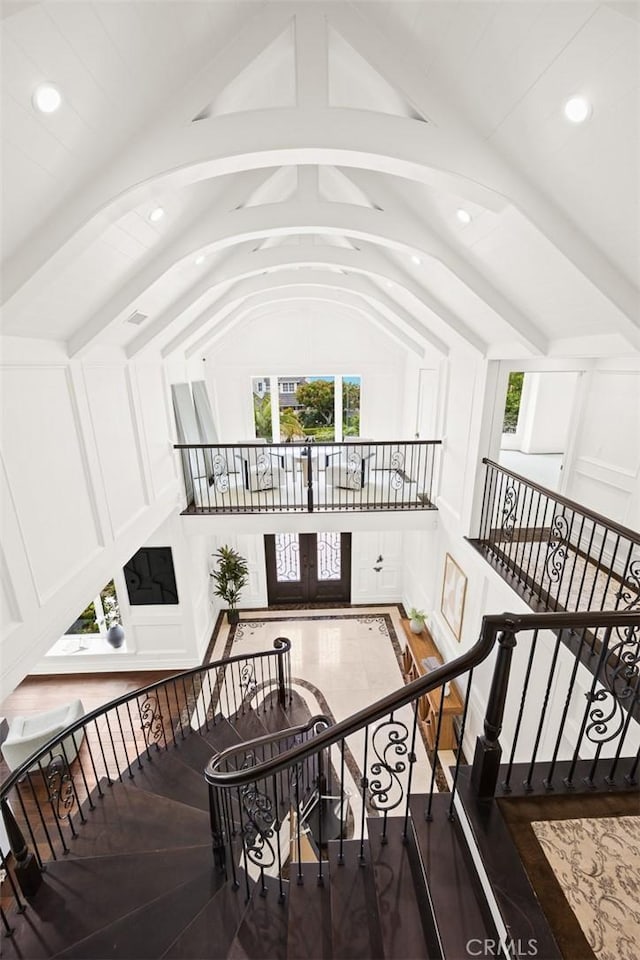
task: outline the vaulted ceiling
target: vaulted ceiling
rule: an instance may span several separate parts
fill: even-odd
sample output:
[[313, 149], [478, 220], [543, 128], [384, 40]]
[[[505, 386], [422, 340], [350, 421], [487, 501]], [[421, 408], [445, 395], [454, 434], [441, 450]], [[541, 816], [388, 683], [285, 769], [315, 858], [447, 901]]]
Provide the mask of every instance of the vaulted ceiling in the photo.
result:
[[[460, 338], [486, 356], [624, 354], [640, 350], [639, 237], [640, 13], [635, 2], [327, 2], [57, 2], [5, 2], [2, 9], [3, 333], [63, 341], [70, 357], [107, 346], [133, 357], [150, 350], [166, 356], [201, 351], [236, 325], [258, 316], [267, 323], [283, 304], [323, 302], [372, 321], [417, 354], [430, 346], [445, 354]], [[56, 83], [64, 100], [56, 113], [39, 114], [32, 105], [33, 90], [43, 80]], [[593, 113], [582, 126], [567, 122], [562, 107], [575, 93], [588, 97]], [[160, 206], [165, 215], [151, 223], [149, 213]]]

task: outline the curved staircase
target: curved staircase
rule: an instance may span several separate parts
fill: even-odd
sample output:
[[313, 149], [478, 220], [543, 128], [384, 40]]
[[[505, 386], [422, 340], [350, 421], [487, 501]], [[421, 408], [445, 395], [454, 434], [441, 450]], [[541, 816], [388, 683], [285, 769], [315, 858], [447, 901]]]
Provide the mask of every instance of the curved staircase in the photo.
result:
[[[440, 930], [434, 921], [424, 862], [432, 858], [429, 824], [424, 821], [425, 797], [412, 796], [412, 813], [422, 821], [420, 842], [410, 823], [406, 838], [404, 817], [367, 816], [364, 839], [334, 839], [323, 843], [322, 871], [318, 860], [303, 862], [291, 843], [291, 858], [276, 875], [250, 876], [252, 865], [242, 858], [239, 838], [233, 875], [215, 860], [205, 768], [215, 756], [245, 756], [244, 743], [263, 738], [283, 750], [302, 742], [311, 717], [305, 701], [289, 688], [283, 709], [277, 691], [268, 692], [256, 710], [245, 700], [238, 712], [227, 717], [219, 712], [197, 728], [174, 715], [151, 744], [145, 743], [133, 760], [131, 743], [126, 754], [131, 762], [98, 779], [79, 804], [77, 762], [71, 765], [73, 789], [68, 787], [66, 808], [63, 785], [57, 783], [43, 795], [44, 767], [21, 780], [21, 796], [42, 794], [43, 807], [50, 794], [64, 802], [55, 829], [41, 818], [40, 828], [47, 829], [51, 856], [43, 860], [42, 884], [21, 910], [11, 906], [5, 918], [12, 933], [3, 937], [2, 956], [24, 960], [40, 958], [175, 958], [391, 958], [464, 956], [459, 917], [462, 909], [478, 937], [492, 936], [480, 888], [459, 838], [454, 843], [454, 866], [465, 882], [439, 886], [449, 907], [447, 923]], [[448, 796], [434, 797], [439, 844], [444, 830], [452, 839], [458, 836], [458, 827], [447, 819]], [[111, 739], [114, 758], [124, 756], [112, 719], [102, 751]], [[284, 792], [279, 801], [283, 808], [294, 802]], [[43, 833], [36, 832], [33, 817], [31, 828], [42, 849]], [[239, 799], [234, 816], [240, 833]], [[318, 772], [313, 770], [307, 780], [313, 785]], [[429, 882], [437, 883], [438, 868]]]
[[[640, 617], [635, 612], [485, 616], [479, 641], [461, 656], [338, 723], [310, 714], [305, 702], [292, 688], [288, 641], [275, 640], [275, 650], [232, 657], [147, 686], [81, 718], [24, 762], [0, 788], [0, 802], [13, 849], [2, 899], [3, 956], [23, 960], [70, 957], [80, 960], [163, 958], [202, 960], [208, 958], [398, 960], [518, 955], [519, 944], [535, 943], [536, 955], [551, 960], [562, 956], [505, 824], [495, 797], [576, 796], [581, 792], [637, 796], [638, 752], [625, 741], [637, 708], [638, 670], [629, 668], [628, 647], [639, 645]], [[517, 763], [515, 753], [528, 691], [525, 681], [508, 764], [502, 764], [499, 740], [513, 654], [519, 640], [530, 665], [536, 655], [538, 631], [557, 631], [546, 686], [552, 688], [561, 632], [570, 627], [590, 641], [601, 668], [594, 674], [587, 703], [572, 671], [552, 753], [545, 754], [536, 737], [531, 760]], [[447, 683], [467, 677], [459, 740], [463, 744], [474, 669], [496, 648], [496, 657], [482, 735], [476, 739], [473, 767], [464, 767], [459, 749], [448, 793], [435, 790], [435, 769], [426, 778], [416, 765], [419, 710], [410, 710], [426, 692], [440, 691], [440, 718]], [[582, 756], [589, 731], [606, 695], [615, 707], [614, 733], [588, 757]], [[578, 739], [560, 751], [572, 702], [583, 716]], [[624, 688], [609, 680], [607, 668], [627, 665]], [[532, 691], [540, 731], [548, 709]], [[65, 743], [75, 747], [70, 764]]]

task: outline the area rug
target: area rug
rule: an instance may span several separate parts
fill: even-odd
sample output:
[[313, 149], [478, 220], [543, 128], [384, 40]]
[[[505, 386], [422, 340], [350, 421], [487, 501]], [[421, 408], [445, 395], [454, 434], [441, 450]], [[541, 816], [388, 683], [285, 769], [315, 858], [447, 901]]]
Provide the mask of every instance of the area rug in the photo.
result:
[[532, 822], [531, 826], [577, 919], [596, 957], [600, 960], [632, 960], [637, 956], [636, 945], [640, 944], [640, 816]]
[[[574, 872], [568, 851], [563, 851], [559, 874], [553, 867], [541, 837], [548, 828], [551, 839], [567, 824], [589, 822], [613, 822], [638, 819], [640, 800], [637, 792], [631, 790], [620, 792], [599, 792], [588, 794], [566, 793], [552, 793], [540, 796], [500, 798], [497, 802], [517, 848], [532, 887], [548, 922], [563, 957], [570, 960], [637, 960], [638, 953], [633, 940], [633, 915], [626, 907], [621, 937], [612, 950], [607, 944], [607, 952], [600, 952], [598, 930], [599, 916], [618, 915], [616, 901], [609, 902], [608, 896], [617, 875], [625, 878], [622, 882], [637, 918], [640, 896], [640, 865], [637, 840], [627, 854], [624, 839], [619, 846], [623, 867], [629, 865], [636, 873], [629, 875], [624, 869], [615, 874], [620, 861], [609, 853], [609, 846], [605, 846], [604, 871], [600, 877], [593, 859]], [[583, 925], [572, 900], [586, 905], [588, 921], [596, 921], [594, 933]], [[572, 898], [565, 891], [561, 875], [567, 869], [571, 878], [568, 885], [574, 890]], [[593, 907], [589, 902], [590, 891], [594, 886], [601, 901]], [[568, 836], [577, 836], [570, 827], [566, 827]], [[581, 854], [580, 843], [576, 843], [576, 854]], [[534, 824], [540, 827], [540, 837], [534, 829]]]

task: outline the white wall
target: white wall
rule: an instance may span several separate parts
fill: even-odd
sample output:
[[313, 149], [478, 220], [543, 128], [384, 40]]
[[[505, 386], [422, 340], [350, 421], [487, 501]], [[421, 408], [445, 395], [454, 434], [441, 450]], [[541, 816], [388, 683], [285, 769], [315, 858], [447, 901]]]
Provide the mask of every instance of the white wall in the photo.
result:
[[640, 529], [640, 363], [617, 364], [601, 362], [585, 373], [581, 379], [575, 415], [572, 425], [573, 438], [565, 462], [563, 494], [599, 513], [635, 530]]
[[219, 424], [221, 441], [233, 443], [255, 437], [250, 377], [258, 375], [329, 375], [339, 373], [361, 376], [361, 435], [381, 440], [412, 437], [413, 431], [407, 433], [403, 413], [406, 352], [393, 341], [362, 319], [337, 317], [329, 306], [323, 312], [318, 305], [311, 305], [304, 313], [292, 313], [284, 309], [279, 319], [255, 320], [235, 327], [215, 344], [206, 355], [205, 376], [214, 409], [214, 420]]
[[530, 372], [525, 375], [524, 379], [517, 433], [519, 443], [515, 448], [529, 454], [544, 454], [563, 453], [566, 449], [575, 395], [579, 374], [575, 372]]
[[4, 337], [1, 369], [3, 422], [0, 449], [0, 491], [3, 535], [0, 573], [4, 598], [2, 646], [2, 695], [7, 695], [168, 514], [177, 509], [178, 486], [167, 415], [164, 376], [159, 363], [138, 367], [125, 361], [117, 351], [108, 351], [100, 361], [69, 360], [59, 344]]

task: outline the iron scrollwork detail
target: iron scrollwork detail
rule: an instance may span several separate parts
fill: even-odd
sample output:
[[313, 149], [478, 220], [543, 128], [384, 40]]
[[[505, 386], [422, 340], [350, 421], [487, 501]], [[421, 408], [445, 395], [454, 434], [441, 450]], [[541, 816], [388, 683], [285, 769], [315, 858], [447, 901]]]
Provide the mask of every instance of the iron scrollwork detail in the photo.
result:
[[545, 572], [551, 582], [557, 583], [562, 575], [568, 554], [567, 548], [569, 531], [569, 524], [563, 514], [556, 514], [552, 520], [550, 536], [545, 561]]
[[272, 463], [270, 455], [258, 453], [256, 457], [257, 485], [258, 490], [264, 490], [271, 489], [273, 485]]
[[363, 462], [361, 454], [356, 451], [350, 451], [347, 457], [346, 470], [346, 483], [348, 488], [359, 491], [362, 487], [362, 466]]
[[229, 490], [229, 479], [227, 462], [226, 457], [220, 454], [216, 454], [213, 458], [213, 475], [216, 492], [225, 493]]
[[400, 451], [394, 451], [391, 456], [390, 461], [391, 471], [390, 482], [391, 488], [397, 491], [403, 488], [405, 481], [405, 475], [404, 471], [405, 461], [404, 453]]
[[[273, 840], [275, 833], [279, 826], [273, 813], [273, 806], [270, 797], [260, 789], [257, 782], [251, 782], [241, 789], [241, 801], [243, 814], [242, 825], [242, 833], [243, 843], [247, 858], [258, 867], [268, 869], [274, 865], [276, 860], [276, 851]], [[256, 758], [252, 750], [246, 754], [241, 769], [255, 766]]]
[[242, 693], [242, 698], [244, 701], [249, 700], [257, 688], [257, 683], [255, 677], [255, 667], [253, 662], [246, 662], [240, 670], [239, 683]]
[[504, 539], [509, 541], [513, 538], [513, 534], [515, 527], [515, 517], [517, 509], [519, 497], [519, 490], [510, 478], [505, 491], [504, 503], [502, 513], [502, 519], [501, 530]]
[[589, 710], [590, 722], [584, 731], [587, 739], [596, 744], [606, 743], [615, 739], [621, 732], [626, 722], [626, 710], [632, 709], [633, 701], [637, 698], [640, 672], [640, 637], [632, 635], [638, 628], [630, 628], [630, 636], [612, 647], [602, 668], [600, 680], [603, 686], [595, 693], [587, 695], [593, 705]]
[[155, 696], [148, 696], [141, 705], [140, 710], [142, 729], [147, 746], [158, 743], [164, 734], [163, 719], [158, 700]]
[[410, 732], [405, 724], [397, 720], [389, 719], [376, 728], [372, 737], [372, 748], [377, 759], [369, 768], [373, 779], [368, 780], [372, 805], [376, 810], [390, 811], [399, 806], [404, 796], [404, 789], [399, 775], [407, 769], [408, 751], [407, 742]]
[[68, 764], [64, 756], [60, 755], [53, 756], [47, 767], [45, 776], [49, 800], [58, 820], [68, 819], [75, 802], [75, 793]]

